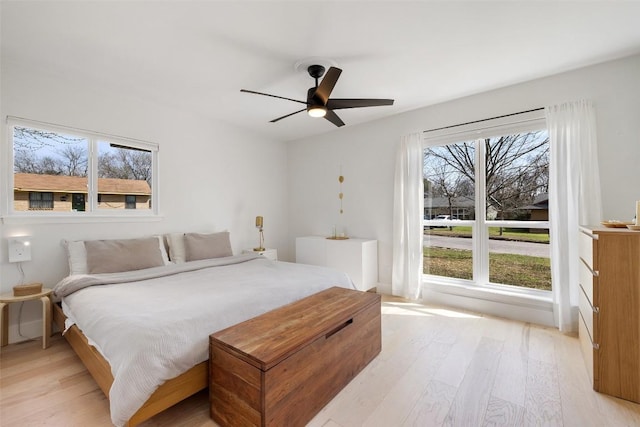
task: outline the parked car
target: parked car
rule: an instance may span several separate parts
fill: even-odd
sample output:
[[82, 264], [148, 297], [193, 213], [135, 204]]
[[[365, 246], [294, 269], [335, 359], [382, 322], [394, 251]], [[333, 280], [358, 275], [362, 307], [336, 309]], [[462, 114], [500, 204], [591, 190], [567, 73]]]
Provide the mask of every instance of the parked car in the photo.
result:
[[[438, 215], [432, 219], [439, 220], [450, 220], [452, 219], [450, 215]], [[456, 219], [455, 215], [453, 218], [454, 219]]]
[[[453, 221], [459, 219], [455, 216], [447, 215], [438, 215], [434, 217], [431, 219], [436, 220]], [[445, 228], [450, 227], [453, 225], [449, 226], [435, 225], [430, 226], [426, 225], [425, 224], [424, 229], [441, 228]], [[426, 216], [425, 219], [427, 219]]]

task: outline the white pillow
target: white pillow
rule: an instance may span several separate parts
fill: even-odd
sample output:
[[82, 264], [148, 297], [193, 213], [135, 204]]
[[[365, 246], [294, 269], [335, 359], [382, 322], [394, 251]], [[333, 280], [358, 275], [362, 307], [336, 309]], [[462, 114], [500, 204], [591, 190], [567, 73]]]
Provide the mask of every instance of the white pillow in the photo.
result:
[[184, 233], [171, 233], [167, 235], [167, 239], [169, 247], [169, 255], [171, 262], [178, 264], [186, 262], [186, 250], [184, 240]]
[[70, 275], [83, 274], [87, 274], [87, 259], [86, 250], [84, 245], [84, 241], [64, 241], [67, 250]]
[[[83, 274], [88, 274], [87, 255], [84, 241], [69, 241], [63, 240], [63, 243], [67, 250], [70, 275]], [[157, 238], [164, 265], [169, 265], [170, 263], [163, 240], [162, 236], [152, 236]]]

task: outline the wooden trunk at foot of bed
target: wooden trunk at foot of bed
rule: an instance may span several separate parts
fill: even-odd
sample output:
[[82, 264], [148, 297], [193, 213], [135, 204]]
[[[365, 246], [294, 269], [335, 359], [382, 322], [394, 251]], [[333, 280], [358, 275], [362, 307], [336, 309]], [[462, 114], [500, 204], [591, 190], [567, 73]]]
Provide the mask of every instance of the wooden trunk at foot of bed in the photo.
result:
[[261, 427], [304, 426], [367, 365], [381, 352], [381, 295], [348, 289], [333, 287], [210, 335], [210, 414], [215, 422], [224, 427], [250, 426]]
[[[181, 375], [166, 382], [158, 388], [139, 410], [133, 415], [127, 424], [128, 427], [133, 427], [192, 395], [208, 386], [208, 360], [195, 366]], [[64, 335], [64, 336], [81, 360], [108, 399], [113, 378], [109, 364], [95, 348], [89, 344], [87, 339], [74, 324]], [[53, 317], [55, 323], [60, 330], [64, 330], [64, 325], [66, 318], [59, 304], [54, 304]]]

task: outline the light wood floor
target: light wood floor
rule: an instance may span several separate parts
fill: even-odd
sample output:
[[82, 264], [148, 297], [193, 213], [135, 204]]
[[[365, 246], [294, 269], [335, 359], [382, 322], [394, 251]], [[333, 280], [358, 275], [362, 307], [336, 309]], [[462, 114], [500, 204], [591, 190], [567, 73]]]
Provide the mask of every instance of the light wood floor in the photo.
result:
[[[311, 427], [385, 426], [640, 426], [640, 405], [592, 392], [576, 338], [563, 335], [552, 329], [445, 308], [424, 306], [387, 298], [383, 304], [383, 349], [381, 354], [310, 422]], [[108, 402], [66, 342], [57, 334], [48, 350], [40, 350], [40, 341], [11, 345], [2, 349], [0, 360], [0, 426], [110, 426]], [[216, 426], [209, 418], [207, 392], [203, 391], [146, 422], [143, 426]]]

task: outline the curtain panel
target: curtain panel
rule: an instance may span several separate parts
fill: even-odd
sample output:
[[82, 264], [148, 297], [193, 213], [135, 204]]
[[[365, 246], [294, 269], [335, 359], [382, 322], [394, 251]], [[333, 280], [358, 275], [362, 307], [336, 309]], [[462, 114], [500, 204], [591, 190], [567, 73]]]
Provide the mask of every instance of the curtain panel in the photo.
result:
[[421, 133], [412, 133], [401, 138], [401, 142], [397, 157], [394, 184], [393, 246], [392, 285], [392, 294], [409, 299], [419, 299], [421, 295], [423, 268], [423, 222], [424, 200], [423, 163], [423, 145]]
[[602, 210], [597, 148], [595, 113], [591, 101], [585, 100], [546, 107], [545, 111], [550, 139], [550, 166], [549, 175], [550, 197], [549, 201], [552, 287], [555, 323], [561, 332], [572, 332], [577, 330], [578, 322], [579, 275], [578, 228], [580, 224], [598, 224], [602, 217]]

